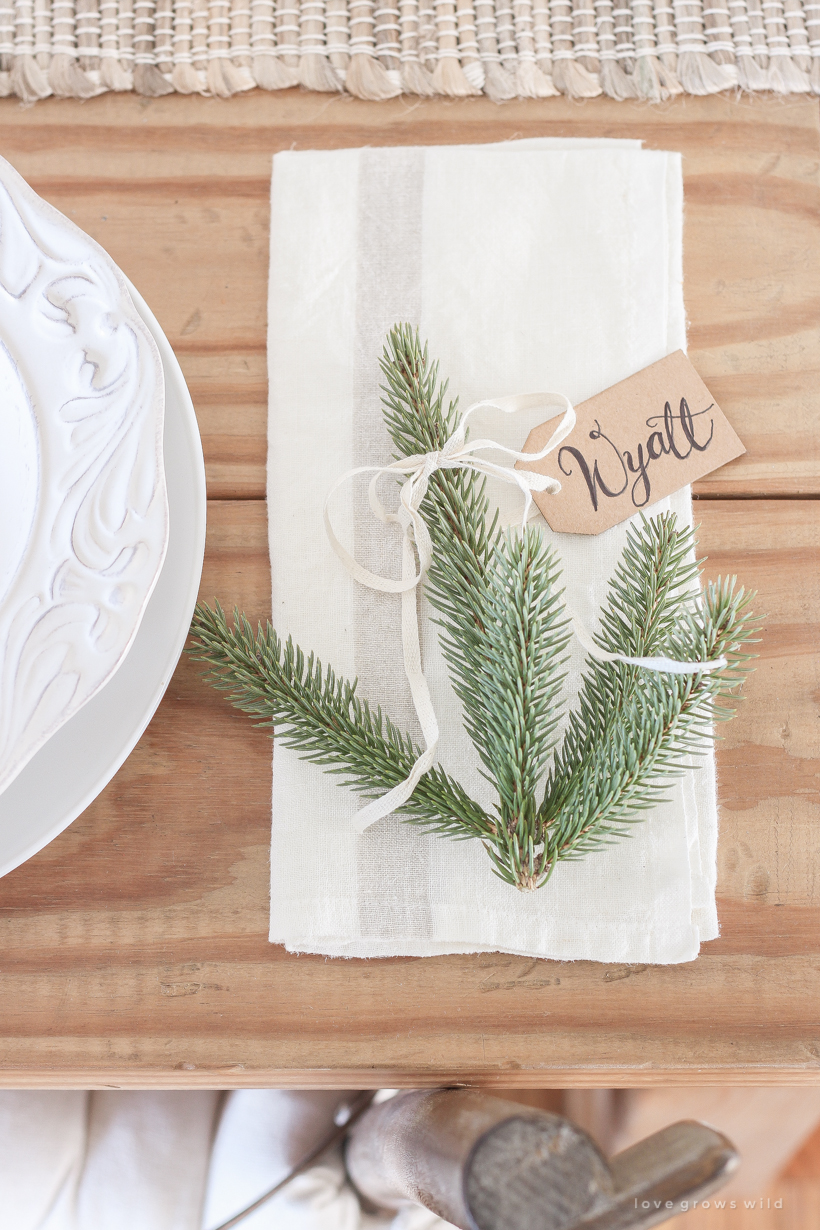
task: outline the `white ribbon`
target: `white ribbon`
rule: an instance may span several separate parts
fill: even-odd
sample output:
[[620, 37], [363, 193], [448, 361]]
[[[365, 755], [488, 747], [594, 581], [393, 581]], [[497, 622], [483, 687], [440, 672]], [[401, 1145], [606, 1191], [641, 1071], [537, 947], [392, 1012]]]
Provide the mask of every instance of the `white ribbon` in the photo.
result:
[[[422, 665], [415, 590], [427, 572], [434, 552], [430, 534], [419, 510], [433, 473], [439, 470], [468, 469], [518, 485], [524, 497], [522, 529], [530, 518], [533, 491], [555, 494], [562, 488], [557, 479], [528, 470], [518, 470], [474, 455], [489, 448], [504, 453], [515, 460], [540, 461], [561, 444], [575, 427], [576, 418], [573, 406], [565, 396], [554, 392], [512, 396], [474, 403], [462, 415], [455, 430], [440, 450], [401, 458], [386, 465], [356, 467], [343, 474], [327, 494], [323, 511], [325, 527], [330, 543], [354, 579], [374, 591], [402, 594], [402, 640], [405, 672], [426, 747], [415, 762], [409, 775], [399, 784], [361, 809], [354, 818], [354, 828], [360, 833], [401, 806], [410, 798], [419, 780], [434, 765], [440, 732]], [[401, 580], [393, 580], [365, 569], [340, 542], [330, 522], [329, 504], [337, 489], [358, 474], [370, 473], [369, 502], [373, 514], [385, 524], [398, 523], [403, 529]], [[563, 415], [545, 447], [536, 453], [517, 452], [490, 439], [465, 441], [468, 418], [476, 409], [491, 408], [510, 414], [557, 404], [545, 421]], [[604, 651], [596, 645], [575, 615], [570, 612], [574, 633], [588, 654], [602, 661], [616, 661], [662, 672], [683, 674], [706, 672], [724, 668], [726, 661], [684, 663], [665, 658], [634, 658]], [[395, 514], [386, 509], [379, 498], [376, 485], [384, 474], [406, 475]], [[418, 569], [413, 549], [418, 553]]]

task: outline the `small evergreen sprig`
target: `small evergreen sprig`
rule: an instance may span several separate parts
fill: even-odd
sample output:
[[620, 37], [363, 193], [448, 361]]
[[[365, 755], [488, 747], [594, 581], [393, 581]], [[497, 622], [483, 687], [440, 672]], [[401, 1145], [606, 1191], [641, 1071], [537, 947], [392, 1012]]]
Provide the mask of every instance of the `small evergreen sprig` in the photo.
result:
[[[427, 577], [427, 594], [436, 612], [453, 688], [463, 705], [465, 726], [498, 800], [489, 814], [439, 765], [424, 775], [401, 811], [408, 821], [440, 835], [481, 840], [498, 876], [525, 892], [545, 884], [560, 861], [579, 858], [625, 836], [712, 738], [712, 723], [732, 716], [729, 700], [749, 671], [747, 647], [758, 625], [749, 610], [751, 596], [720, 579], [699, 595], [691, 532], [668, 513], [630, 528], [627, 545], [611, 582], [596, 641], [602, 649], [632, 657], [664, 655], [682, 661], [728, 660], [721, 672], [675, 675], [589, 658], [576, 709], [568, 715], [561, 747], [555, 747], [564, 713], [562, 689], [570, 630], [563, 605], [556, 557], [536, 530], [502, 531], [490, 514], [485, 479], [470, 470], [435, 471], [421, 508], [436, 550]], [[207, 676], [236, 705], [305, 757], [334, 773], [364, 798], [376, 798], [405, 779], [422, 749], [356, 693], [356, 683], [342, 678], [271, 629], [254, 628], [236, 611], [231, 627], [219, 604], [196, 608], [191, 653], [208, 666]], [[400, 457], [440, 449], [456, 427], [457, 411], [415, 331], [399, 325], [389, 334], [383, 360], [385, 422]]]
[[[207, 677], [238, 708], [258, 720], [256, 725], [272, 728], [284, 744], [297, 750], [302, 757], [326, 768], [365, 798], [377, 797], [405, 780], [422, 749], [407, 735], [402, 735], [380, 708], [374, 710], [356, 694], [356, 683], [340, 678], [312, 655], [307, 656], [288, 638], [284, 644], [269, 622], [255, 631], [245, 617], [235, 610], [231, 627], [218, 601], [213, 608], [198, 604], [192, 625], [193, 644], [189, 652], [208, 665]], [[491, 836], [493, 824], [483, 811], [448, 774], [437, 765], [422, 777], [403, 810], [405, 815], [452, 836]]]

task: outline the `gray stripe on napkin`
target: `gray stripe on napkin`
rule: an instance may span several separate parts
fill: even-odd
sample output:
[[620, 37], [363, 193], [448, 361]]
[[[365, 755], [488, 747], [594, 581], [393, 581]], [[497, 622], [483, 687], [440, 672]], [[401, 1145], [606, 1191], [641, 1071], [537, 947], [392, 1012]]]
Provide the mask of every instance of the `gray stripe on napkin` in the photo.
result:
[[[392, 459], [392, 444], [384, 428], [380, 396], [381, 374], [378, 363], [388, 329], [398, 321], [418, 325], [421, 309], [423, 151], [414, 149], [362, 150], [359, 161], [357, 283], [353, 407], [353, 466], [384, 464]], [[372, 825], [359, 839], [357, 854], [358, 911], [362, 937], [385, 938], [426, 937], [433, 933], [429, 897], [429, 842], [394, 815]], [[400, 598], [357, 586], [354, 635], [356, 668], [360, 696], [382, 706], [399, 728], [421, 739], [403, 666], [401, 646]], [[361, 481], [354, 497], [354, 529], [356, 556], [368, 569], [396, 578], [400, 576], [401, 539], [398, 528], [376, 522], [367, 503], [366, 483]], [[391, 480], [384, 478], [380, 489], [383, 499], [392, 499]]]

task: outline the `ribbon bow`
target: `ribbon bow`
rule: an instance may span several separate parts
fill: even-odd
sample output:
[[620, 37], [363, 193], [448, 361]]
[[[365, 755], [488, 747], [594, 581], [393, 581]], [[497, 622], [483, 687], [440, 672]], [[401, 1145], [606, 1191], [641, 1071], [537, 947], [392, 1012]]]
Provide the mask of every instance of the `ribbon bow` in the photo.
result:
[[[434, 765], [439, 737], [439, 727], [422, 667], [418, 616], [415, 592], [432, 562], [433, 544], [420, 510], [431, 476], [438, 470], [468, 469], [517, 485], [524, 495], [522, 529], [530, 519], [533, 491], [554, 494], [562, 489], [559, 481], [549, 476], [498, 464], [475, 454], [490, 449], [503, 452], [515, 460], [539, 461], [557, 448], [576, 426], [575, 408], [563, 394], [538, 393], [480, 401], [468, 407], [442, 449], [398, 459], [383, 466], [359, 466], [344, 473], [329, 491], [324, 504], [324, 524], [331, 545], [354, 579], [375, 591], [402, 594], [402, 641], [405, 672], [426, 746], [403, 781], [382, 796], [365, 805], [353, 820], [358, 833], [402, 806], [409, 799], [421, 777]], [[368, 490], [370, 507], [375, 517], [386, 524], [397, 523], [403, 528], [401, 580], [384, 577], [363, 567], [340, 542], [333, 529], [328, 509], [332, 497], [341, 485], [364, 472], [372, 475]], [[475, 410], [491, 407], [509, 415], [546, 406], [554, 408], [545, 421], [562, 416], [547, 444], [537, 453], [519, 452], [488, 439], [466, 441], [467, 421]], [[664, 672], [693, 673], [718, 669], [726, 665], [724, 658], [711, 662], [683, 663], [664, 658], [633, 658], [599, 649], [573, 613], [569, 611], [574, 632], [587, 652], [601, 661], [618, 661]], [[397, 512], [386, 510], [378, 496], [377, 485], [384, 474], [406, 475], [401, 490]]]

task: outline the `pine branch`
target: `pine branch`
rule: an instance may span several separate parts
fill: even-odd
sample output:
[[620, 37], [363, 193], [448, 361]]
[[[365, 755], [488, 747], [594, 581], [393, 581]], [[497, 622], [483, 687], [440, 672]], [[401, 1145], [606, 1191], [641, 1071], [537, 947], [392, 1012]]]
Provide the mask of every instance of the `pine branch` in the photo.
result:
[[[421, 508], [436, 549], [427, 577], [427, 593], [443, 628], [442, 647], [454, 689], [464, 708], [465, 726], [491, 783], [498, 793], [496, 833], [486, 845], [498, 873], [511, 884], [528, 883], [535, 872], [535, 847], [538, 842], [537, 787], [547, 767], [561, 713], [561, 686], [569, 633], [557, 585], [558, 568], [553, 554], [537, 531], [504, 534], [497, 529], [497, 517], [489, 521], [485, 479], [469, 470], [435, 472]], [[409, 326], [398, 326], [389, 332], [381, 365], [385, 379], [385, 422], [402, 456], [440, 448], [456, 426], [456, 401], [443, 410], [447, 385], [438, 386], [437, 365], [430, 366], [426, 350]]]
[[[630, 530], [627, 546], [610, 584], [597, 641], [602, 648], [634, 657], [664, 655], [681, 661], [729, 659], [721, 674], [673, 675], [590, 659], [562, 744], [548, 770], [560, 717], [562, 673], [569, 633], [559, 590], [557, 562], [538, 533], [504, 534], [490, 515], [484, 478], [462, 470], [434, 472], [421, 510], [436, 548], [426, 589], [443, 631], [442, 644], [455, 691], [463, 703], [466, 727], [499, 800], [491, 818], [439, 767], [424, 775], [402, 812], [410, 822], [445, 836], [481, 839], [498, 876], [525, 891], [546, 883], [559, 861], [579, 858], [626, 835], [712, 737], [712, 724], [733, 715], [729, 699], [749, 672], [747, 646], [758, 626], [749, 611], [750, 596], [721, 579], [700, 596], [690, 534], [669, 513]], [[277, 737], [369, 799], [404, 781], [421, 750], [382, 713], [357, 697], [356, 687], [288, 641], [283, 645], [270, 625], [255, 632], [238, 612], [232, 629], [219, 606], [196, 608], [192, 654], [208, 665], [210, 680], [261, 725], [275, 726]], [[397, 326], [389, 335], [383, 360], [385, 421], [400, 457], [439, 450], [455, 428], [458, 413], [417, 335], [409, 326]], [[536, 806], [536, 788], [546, 772], [543, 802]]]
[[529, 530], [523, 537], [502, 538], [495, 549], [481, 597], [480, 624], [444, 620], [443, 651], [450, 668], [454, 689], [464, 705], [465, 726], [486, 770], [486, 776], [499, 792], [501, 817], [506, 827], [520, 827], [529, 834], [536, 813], [535, 792], [547, 766], [561, 712], [558, 706], [563, 676], [556, 673], [567, 642], [566, 622], [557, 588], [555, 562], [538, 534]]
[[[428, 575], [428, 596], [441, 615], [444, 648], [454, 688], [464, 704], [466, 727], [500, 798], [498, 832], [485, 846], [500, 877], [526, 889], [546, 882], [558, 861], [579, 857], [628, 834], [630, 827], [664, 797], [663, 787], [680, 772], [681, 757], [708, 747], [717, 697], [739, 681], [737, 652], [733, 675], [668, 676], [621, 664], [590, 663], [561, 750], [548, 777], [543, 804], [536, 809], [532, 792], [551, 746], [550, 738], [559, 719], [560, 656], [567, 642], [555, 620], [552, 646], [544, 636], [544, 658], [553, 672], [544, 696], [555, 708], [548, 719], [542, 709], [533, 725], [542, 737], [533, 747], [509, 703], [520, 680], [511, 639], [503, 635], [523, 612], [515, 603], [506, 620], [494, 620], [487, 615], [501, 540], [494, 521], [486, 533], [488, 510], [484, 480], [471, 473], [436, 472], [423, 508], [437, 552]], [[630, 532], [623, 556], [610, 584], [598, 641], [602, 648], [634, 657], [665, 655], [680, 660], [709, 660], [723, 655], [726, 637], [707, 644], [689, 622], [698, 569], [691, 559], [693, 537], [669, 514]], [[456, 424], [456, 402], [444, 410], [445, 385], [437, 388], [437, 365], [429, 366], [426, 349], [408, 326], [398, 326], [389, 333], [384, 358], [386, 420], [396, 447], [409, 453], [440, 447]], [[725, 591], [722, 598], [738, 646], [751, 636], [747, 597], [738, 606]], [[676, 626], [689, 627], [688, 648], [673, 639]], [[555, 566], [547, 557], [539, 563], [548, 576]], [[505, 671], [481, 671], [490, 659]]]
[[693, 546], [692, 532], [678, 528], [671, 512], [630, 529], [627, 546], [612, 582], [597, 642], [602, 648], [630, 656], [666, 656], [679, 661], [712, 661], [724, 655], [730, 663], [723, 672], [692, 675], [665, 674], [617, 663], [589, 662], [576, 709], [571, 715], [565, 738], [548, 778], [540, 814], [543, 827], [545, 879], [559, 860], [578, 858], [624, 836], [645, 811], [663, 799], [665, 787], [686, 768], [686, 757], [703, 754], [712, 738], [712, 723], [732, 715], [723, 702], [745, 678], [751, 655], [743, 651], [759, 626], [748, 610], [753, 596], [734, 589], [734, 580], [709, 585], [701, 602], [692, 592], [698, 566], [685, 562]]
[[[256, 725], [275, 728], [277, 738], [307, 759], [342, 777], [344, 783], [366, 798], [377, 797], [406, 779], [421, 750], [408, 735], [402, 735], [380, 708], [374, 711], [356, 695], [356, 684], [339, 677], [311, 655], [307, 656], [288, 638], [284, 645], [269, 622], [264, 632], [260, 624], [255, 634], [248, 620], [236, 610], [232, 629], [218, 602], [213, 609], [203, 604], [197, 606], [192, 624], [191, 657], [208, 665], [204, 676], [236, 707], [257, 720]], [[402, 811], [420, 825], [442, 835], [483, 838], [492, 835], [494, 823], [453, 779], [437, 766], [422, 777]]]
[[[436, 553], [427, 580], [428, 598], [447, 620], [459, 622], [465, 609], [479, 616], [480, 600], [477, 595], [484, 585], [486, 572], [497, 538], [497, 514], [490, 520], [485, 478], [467, 470], [438, 471], [432, 475], [421, 511], [428, 526]], [[380, 365], [387, 383], [383, 388], [384, 420], [400, 458], [441, 449], [456, 427], [458, 401], [452, 399], [444, 409], [448, 383], [438, 384], [438, 363], [430, 364], [426, 345], [422, 348], [418, 334], [408, 325], [397, 325], [389, 332]]]

